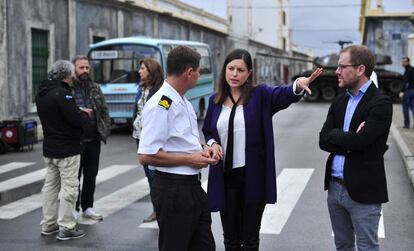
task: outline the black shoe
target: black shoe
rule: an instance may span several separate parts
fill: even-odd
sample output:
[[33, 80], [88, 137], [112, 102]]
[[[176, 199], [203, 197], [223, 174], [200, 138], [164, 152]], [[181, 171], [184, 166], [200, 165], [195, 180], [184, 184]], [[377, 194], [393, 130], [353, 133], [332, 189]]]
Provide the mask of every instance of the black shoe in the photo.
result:
[[411, 128], [408, 126], [403, 126], [402, 128], [407, 129]]
[[60, 232], [58, 234], [56, 237], [58, 240], [63, 241], [68, 240], [81, 238], [87, 234], [84, 232], [86, 231], [75, 228], [71, 230], [69, 230], [63, 229], [58, 231]]

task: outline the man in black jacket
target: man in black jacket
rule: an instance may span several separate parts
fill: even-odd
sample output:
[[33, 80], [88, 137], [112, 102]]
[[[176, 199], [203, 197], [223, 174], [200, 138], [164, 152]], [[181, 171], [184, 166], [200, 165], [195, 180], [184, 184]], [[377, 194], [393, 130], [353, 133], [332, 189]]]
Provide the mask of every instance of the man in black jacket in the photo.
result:
[[73, 214], [78, 193], [78, 174], [80, 159], [80, 154], [83, 149], [81, 143], [81, 137], [84, 125], [91, 111], [87, 109], [82, 110], [78, 108], [71, 93], [70, 84], [72, 84], [72, 77], [74, 73], [74, 67], [69, 61], [57, 60], [53, 65], [51, 70], [48, 75], [48, 80], [43, 81], [38, 91], [36, 99], [37, 111], [42, 124], [44, 137], [43, 144], [43, 153], [44, 159], [47, 165], [47, 172], [44, 185], [42, 190], [43, 196], [42, 205], [43, 213], [42, 228], [41, 235], [52, 235], [58, 231], [57, 240], [66, 240], [80, 238], [85, 235], [84, 231], [77, 228], [77, 223]]
[[402, 103], [404, 122], [404, 128], [410, 128], [410, 118], [409, 111], [410, 109], [414, 117], [414, 69], [410, 64], [410, 59], [407, 57], [403, 57], [402, 60], [402, 65], [405, 69], [403, 77], [404, 85], [403, 91], [399, 94], [402, 99]]
[[381, 203], [387, 202], [388, 198], [383, 156], [387, 148], [386, 144], [392, 119], [392, 104], [391, 99], [382, 93], [369, 79], [375, 64], [374, 56], [367, 47], [356, 45], [345, 48], [341, 51], [336, 72], [340, 87], [346, 88], [346, 92], [340, 95], [331, 105], [326, 120], [320, 133], [319, 144], [321, 149], [330, 153], [326, 166], [325, 181], [325, 188], [328, 192], [327, 202], [337, 250], [355, 250], [355, 235], [357, 240], [358, 250], [379, 250], [378, 238], [377, 234], [381, 212]]

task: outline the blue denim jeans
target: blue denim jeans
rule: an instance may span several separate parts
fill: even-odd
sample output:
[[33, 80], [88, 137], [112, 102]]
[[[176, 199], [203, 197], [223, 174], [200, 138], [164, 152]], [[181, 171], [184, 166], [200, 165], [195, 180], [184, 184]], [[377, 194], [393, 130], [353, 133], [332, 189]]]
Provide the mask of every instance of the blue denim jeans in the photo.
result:
[[357, 246], [359, 251], [379, 251], [378, 236], [378, 229], [381, 212], [381, 204], [367, 204], [359, 203], [351, 199], [345, 186], [335, 182], [331, 182], [328, 191], [327, 203], [331, 221], [332, 228], [334, 233], [334, 237], [336, 249], [342, 251], [355, 251], [355, 235], [356, 237]]
[[409, 89], [404, 92], [404, 95], [402, 101], [402, 105], [404, 121], [404, 126], [406, 127], [410, 127], [410, 116], [409, 111], [410, 109], [412, 113], [414, 118], [414, 89]]

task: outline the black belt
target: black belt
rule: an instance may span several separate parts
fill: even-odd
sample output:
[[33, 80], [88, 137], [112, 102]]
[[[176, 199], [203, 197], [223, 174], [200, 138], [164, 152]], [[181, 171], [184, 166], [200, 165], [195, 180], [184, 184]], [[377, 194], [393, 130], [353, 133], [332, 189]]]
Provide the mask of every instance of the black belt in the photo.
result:
[[344, 179], [343, 179], [336, 177], [332, 176], [331, 179], [332, 181], [340, 184], [344, 186], [345, 184], [345, 183]]
[[186, 175], [170, 173], [160, 171], [156, 170], [155, 173], [156, 178], [161, 179], [163, 179], [170, 182], [176, 182], [181, 183], [183, 182], [188, 183], [199, 183], [201, 178], [201, 174], [190, 175]]

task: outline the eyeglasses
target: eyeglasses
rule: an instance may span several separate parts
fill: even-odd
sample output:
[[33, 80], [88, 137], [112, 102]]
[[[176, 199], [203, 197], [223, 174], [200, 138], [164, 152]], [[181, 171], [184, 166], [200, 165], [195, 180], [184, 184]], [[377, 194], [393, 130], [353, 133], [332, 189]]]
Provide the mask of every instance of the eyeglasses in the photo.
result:
[[338, 64], [337, 67], [337, 69], [342, 70], [348, 67], [355, 67], [361, 65], [359, 64], [347, 64], [349, 65], [342, 64]]

